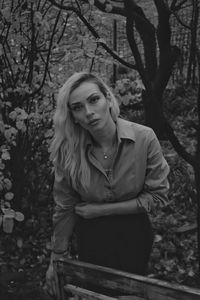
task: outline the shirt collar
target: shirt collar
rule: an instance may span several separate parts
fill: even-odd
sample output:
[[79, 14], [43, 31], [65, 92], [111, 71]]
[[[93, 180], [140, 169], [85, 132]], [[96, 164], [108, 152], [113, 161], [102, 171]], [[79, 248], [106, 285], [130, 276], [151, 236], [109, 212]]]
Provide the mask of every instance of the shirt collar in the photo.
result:
[[[121, 139], [128, 139], [133, 141], [134, 143], [136, 139], [135, 133], [133, 127], [133, 123], [124, 119], [120, 118], [117, 118], [116, 124], [117, 128], [117, 131], [118, 141], [121, 142]], [[91, 146], [92, 144], [92, 139], [90, 135], [88, 134], [86, 138], [86, 147]]]
[[125, 120], [121, 118], [118, 118], [116, 123], [117, 127], [117, 130], [118, 140], [121, 141], [121, 139], [129, 139], [135, 142], [136, 138], [135, 133], [133, 126], [133, 123], [129, 121]]

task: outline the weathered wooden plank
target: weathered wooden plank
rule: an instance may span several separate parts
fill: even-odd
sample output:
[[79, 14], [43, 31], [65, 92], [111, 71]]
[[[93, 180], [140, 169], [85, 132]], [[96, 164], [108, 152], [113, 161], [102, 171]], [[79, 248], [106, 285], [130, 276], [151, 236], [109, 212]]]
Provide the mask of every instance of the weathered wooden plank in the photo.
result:
[[124, 272], [113, 269], [95, 265], [73, 260], [68, 260], [64, 262], [57, 262], [57, 272], [64, 275], [64, 282], [67, 283], [78, 284], [83, 286], [89, 284], [97, 286], [108, 289], [115, 292], [119, 295], [131, 295], [136, 296], [142, 299], [155, 300], [200, 300], [200, 290], [180, 285], [178, 285], [159, 280], [137, 275]]
[[100, 294], [96, 292], [91, 291], [83, 288], [81, 288], [77, 286], [69, 284], [68, 284], [64, 286], [64, 290], [67, 292], [69, 292], [69, 291], [74, 295], [80, 296], [81, 298], [89, 300], [117, 300], [117, 298], [110, 297], [106, 295]]
[[114, 297], [110, 297], [106, 295], [100, 294], [96, 292], [91, 291], [74, 285], [68, 284], [64, 286], [64, 290], [68, 293], [69, 291], [73, 296], [77, 296], [81, 299], [94, 300], [141, 300], [141, 298], [139, 298], [136, 296], [131, 295], [125, 296], [119, 296], [115, 298]]
[[142, 300], [145, 299], [137, 296], [129, 295], [125, 295], [123, 296], [118, 296], [117, 299], [120, 300]]

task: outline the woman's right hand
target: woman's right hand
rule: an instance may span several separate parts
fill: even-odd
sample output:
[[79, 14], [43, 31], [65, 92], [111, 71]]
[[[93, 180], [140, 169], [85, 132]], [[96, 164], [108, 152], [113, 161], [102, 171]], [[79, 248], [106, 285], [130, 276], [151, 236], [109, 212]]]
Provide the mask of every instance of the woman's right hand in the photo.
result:
[[58, 284], [58, 280], [57, 275], [54, 269], [53, 264], [54, 263], [50, 263], [50, 264], [47, 270], [46, 275], [46, 281], [44, 286], [44, 290], [49, 294], [52, 296], [58, 296], [57, 294], [58, 288], [57, 290]]

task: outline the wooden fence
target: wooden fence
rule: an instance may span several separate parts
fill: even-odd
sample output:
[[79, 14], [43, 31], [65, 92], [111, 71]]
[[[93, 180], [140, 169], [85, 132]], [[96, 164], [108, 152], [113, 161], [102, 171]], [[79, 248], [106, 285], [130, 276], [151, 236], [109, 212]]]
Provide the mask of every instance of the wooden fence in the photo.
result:
[[58, 300], [65, 300], [69, 299], [80, 300], [200, 300], [200, 290], [184, 286], [146, 277], [125, 272], [109, 268], [73, 260], [67, 260], [64, 262], [55, 262], [55, 268], [58, 276], [57, 289]]

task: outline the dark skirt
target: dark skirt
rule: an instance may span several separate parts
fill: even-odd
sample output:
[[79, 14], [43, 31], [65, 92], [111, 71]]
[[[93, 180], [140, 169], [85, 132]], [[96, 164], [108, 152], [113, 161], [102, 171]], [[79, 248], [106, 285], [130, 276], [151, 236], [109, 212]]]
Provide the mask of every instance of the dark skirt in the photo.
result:
[[78, 252], [79, 260], [99, 265], [113, 268], [141, 275], [146, 275], [148, 270], [148, 264], [153, 242], [153, 230], [149, 219], [146, 213], [142, 213], [140, 214], [113, 216], [109, 216], [90, 219], [79, 218], [76, 228], [76, 232]]

